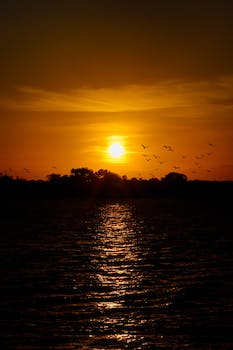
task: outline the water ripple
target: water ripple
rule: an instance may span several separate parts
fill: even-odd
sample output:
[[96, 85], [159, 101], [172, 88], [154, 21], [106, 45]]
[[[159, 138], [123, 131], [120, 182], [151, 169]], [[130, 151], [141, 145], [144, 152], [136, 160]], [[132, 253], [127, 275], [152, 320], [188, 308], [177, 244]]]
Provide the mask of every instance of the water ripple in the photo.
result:
[[[2, 263], [1, 268], [2, 296], [0, 300], [1, 313], [0, 324], [0, 333], [4, 348], [9, 349], [141, 349], [211, 349], [212, 345], [222, 349], [230, 349], [233, 344], [231, 326], [232, 322], [233, 300], [231, 291], [232, 257], [231, 251], [232, 243], [230, 219], [225, 214], [225, 221], [221, 223], [221, 236], [216, 234], [217, 222], [194, 203], [186, 202], [173, 207], [170, 201], [134, 201], [129, 202], [50, 202], [23, 204], [22, 209], [17, 208], [17, 221], [9, 221], [6, 214], [2, 219], [2, 228], [6, 231], [2, 238], [1, 251]], [[15, 215], [11, 208], [10, 216]]]

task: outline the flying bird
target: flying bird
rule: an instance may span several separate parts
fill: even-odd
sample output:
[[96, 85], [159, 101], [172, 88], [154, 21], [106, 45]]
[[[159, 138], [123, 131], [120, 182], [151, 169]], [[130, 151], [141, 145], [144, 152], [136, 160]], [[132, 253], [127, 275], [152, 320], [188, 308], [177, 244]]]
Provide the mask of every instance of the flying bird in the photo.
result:
[[24, 172], [26, 173], [30, 173], [31, 172], [30, 169], [27, 168], [23, 168]]
[[194, 157], [199, 160], [204, 158], [205, 156], [202, 154]]
[[143, 144], [141, 144], [141, 147], [144, 149], [148, 148], [148, 146], [146, 146]]
[[172, 151], [173, 152], [174, 151], [170, 145], [163, 145], [163, 148], [168, 151]]

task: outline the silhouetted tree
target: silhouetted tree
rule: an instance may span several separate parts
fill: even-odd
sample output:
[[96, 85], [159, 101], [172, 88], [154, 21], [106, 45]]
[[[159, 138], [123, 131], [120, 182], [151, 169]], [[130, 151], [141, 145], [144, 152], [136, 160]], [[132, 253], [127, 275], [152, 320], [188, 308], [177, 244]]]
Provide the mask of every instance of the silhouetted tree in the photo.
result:
[[186, 182], [187, 180], [187, 176], [184, 174], [179, 173], [175, 172], [171, 172], [166, 175], [166, 176], [162, 178], [162, 181], [167, 183], [174, 184], [181, 184]]
[[97, 179], [96, 175], [92, 170], [85, 167], [81, 167], [83, 168], [72, 168], [71, 170], [71, 174], [70, 179], [71, 177], [71, 183], [75, 194], [83, 196], [88, 195], [95, 192], [95, 188], [97, 184]]
[[48, 181], [53, 182], [59, 182], [61, 180], [61, 176], [60, 174], [52, 173], [48, 175], [47, 176]]
[[0, 174], [0, 198], [42, 198], [91, 197], [124, 197], [128, 196], [135, 197], [177, 196], [197, 196], [204, 197], [227, 196], [230, 198], [233, 194], [233, 181], [224, 181], [220, 182], [214, 181], [187, 181], [187, 175], [174, 172], [169, 173], [160, 180], [153, 178], [148, 180], [133, 178], [128, 180], [126, 176], [122, 176], [104, 169], [100, 169], [95, 172], [92, 170], [84, 167], [82, 168], [75, 168], [71, 169], [70, 175], [62, 175], [54, 173], [48, 175], [46, 180], [27, 180], [19, 177], [14, 178], [5, 174]]
[[109, 171], [105, 169], [100, 169], [95, 173], [99, 181], [99, 194], [103, 196], [122, 196], [125, 192], [125, 187], [124, 185], [125, 183], [121, 177], [117, 174]]

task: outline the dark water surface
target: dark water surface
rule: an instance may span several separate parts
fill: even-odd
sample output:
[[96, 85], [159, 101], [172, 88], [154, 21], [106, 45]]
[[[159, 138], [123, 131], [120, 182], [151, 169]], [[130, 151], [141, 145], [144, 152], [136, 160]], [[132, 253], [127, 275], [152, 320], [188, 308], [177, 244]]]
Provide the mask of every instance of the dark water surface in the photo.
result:
[[1, 203], [1, 225], [0, 246], [1, 268], [0, 329], [1, 349], [171, 349], [233, 349], [232, 313], [233, 309], [232, 274], [232, 247], [233, 229], [231, 207], [231, 201], [176, 199], [163, 199], [141, 200], [127, 201], [18, 201], [6, 201]]

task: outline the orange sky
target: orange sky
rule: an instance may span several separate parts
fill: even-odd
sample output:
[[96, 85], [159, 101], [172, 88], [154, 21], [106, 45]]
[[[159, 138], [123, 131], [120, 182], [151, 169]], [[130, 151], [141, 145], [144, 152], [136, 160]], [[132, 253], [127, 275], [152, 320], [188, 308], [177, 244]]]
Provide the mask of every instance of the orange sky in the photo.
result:
[[[30, 178], [43, 178], [51, 172], [69, 174], [71, 168], [85, 166], [95, 170], [105, 168], [123, 175], [149, 178], [153, 176], [160, 178], [171, 171], [183, 172], [191, 179], [233, 179], [232, 135], [233, 127], [233, 98], [232, 15], [233, 4], [229, 1], [188, 1], [148, 1], [95, 1], [57, 1], [54, 8], [53, 2], [23, 1], [11, 1], [0, 4], [0, 36], [1, 42], [0, 73], [2, 78], [0, 84], [0, 171], [15, 176]], [[113, 139], [124, 144], [126, 155], [117, 161], [108, 156], [106, 150]]]

